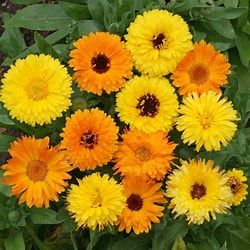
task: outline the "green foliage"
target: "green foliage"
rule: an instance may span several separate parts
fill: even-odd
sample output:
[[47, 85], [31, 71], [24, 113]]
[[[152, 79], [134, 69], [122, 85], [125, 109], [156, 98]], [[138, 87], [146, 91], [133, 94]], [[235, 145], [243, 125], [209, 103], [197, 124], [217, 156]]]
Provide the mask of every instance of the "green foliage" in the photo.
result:
[[[157, 8], [166, 9], [174, 13], [179, 14], [187, 21], [195, 41], [205, 40], [212, 43], [216, 48], [227, 55], [232, 66], [229, 82], [223, 90], [224, 94], [233, 104], [238, 111], [238, 130], [230, 144], [218, 152], [207, 152], [201, 151], [198, 155], [193, 148], [183, 144], [180, 139], [180, 134], [174, 129], [170, 134], [171, 138], [179, 144], [176, 150], [176, 155], [183, 159], [189, 159], [195, 157], [201, 157], [214, 160], [221, 168], [226, 169], [236, 167], [245, 171], [246, 175], [250, 177], [250, 129], [249, 125], [250, 113], [250, 33], [249, 0], [173, 0], [168, 4], [163, 0], [59, 0], [57, 4], [47, 4], [42, 0], [12, 0], [14, 4], [27, 4], [15, 14], [3, 13], [4, 31], [0, 38], [0, 50], [6, 57], [2, 66], [10, 66], [17, 58], [22, 58], [31, 53], [44, 53], [52, 56], [67, 64], [69, 51], [72, 49], [74, 41], [83, 35], [97, 31], [107, 31], [123, 36], [130, 22], [134, 20], [135, 16], [146, 10]], [[33, 249], [52, 249], [123, 250], [186, 250], [250, 250], [250, 205], [249, 196], [242, 206], [232, 210], [230, 215], [218, 216], [217, 220], [199, 226], [187, 225], [185, 218], [175, 219], [165, 211], [165, 216], [160, 225], [155, 225], [149, 233], [140, 235], [119, 233], [113, 227], [100, 232], [83, 229], [78, 229], [76, 224], [65, 209], [64, 195], [58, 204], [52, 203], [51, 208], [29, 208], [23, 205], [19, 205], [16, 198], [11, 197], [9, 188], [2, 183], [3, 171], [0, 169], [0, 249], [12, 250]], [[115, 118], [115, 95], [106, 95], [98, 96], [80, 91], [75, 85], [72, 97], [72, 105], [69, 111], [50, 125], [33, 128], [10, 118], [5, 108], [0, 103], [0, 126], [6, 128], [17, 129], [28, 135], [34, 135], [38, 138], [48, 135], [55, 146], [60, 140], [60, 134], [65, 121], [65, 117], [77, 110], [95, 107], [100, 107]], [[6, 152], [15, 137], [5, 134], [0, 134], [0, 152]], [[29, 45], [25, 40], [22, 32], [24, 28], [30, 30], [30, 36], [35, 41]], [[122, 129], [123, 124], [117, 121]]]

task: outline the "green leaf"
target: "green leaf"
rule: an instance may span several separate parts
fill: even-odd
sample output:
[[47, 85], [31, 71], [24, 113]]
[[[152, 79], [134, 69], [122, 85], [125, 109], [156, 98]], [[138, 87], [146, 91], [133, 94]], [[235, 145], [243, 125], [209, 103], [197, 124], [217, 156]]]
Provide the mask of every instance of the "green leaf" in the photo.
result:
[[9, 149], [11, 142], [13, 142], [15, 139], [15, 137], [8, 135], [4, 134], [0, 134], [0, 152], [5, 152]]
[[95, 230], [90, 230], [90, 242], [87, 247], [87, 250], [92, 250], [99, 240], [100, 239], [102, 235], [108, 234], [110, 232], [106, 229], [101, 231]]
[[236, 39], [237, 50], [238, 49], [241, 61], [244, 66], [248, 67], [250, 59], [250, 48], [249, 43], [250, 45], [250, 39], [248, 39], [247, 35], [243, 34], [245, 33], [239, 32]]
[[239, 0], [224, 0], [223, 2], [225, 7], [231, 7], [236, 8], [238, 6]]
[[60, 4], [67, 15], [73, 19], [77, 21], [84, 19], [87, 19], [91, 17], [90, 13], [87, 6], [85, 5], [77, 4], [69, 2], [63, 2]]
[[50, 55], [55, 58], [58, 58], [58, 55], [52, 46], [37, 32], [34, 33], [34, 38], [39, 50], [39, 52], [48, 55], [46, 54]]
[[161, 250], [170, 249], [170, 248], [175, 240], [179, 237], [183, 237], [186, 235], [187, 231], [187, 223], [185, 220], [185, 218], [180, 218], [182, 219], [174, 220], [170, 225], [166, 225], [164, 229], [160, 231], [155, 233], [153, 240], [152, 250]]
[[10, 118], [7, 111], [6, 112], [6, 108], [5, 110], [1, 104], [0, 105], [0, 124], [5, 125], [15, 125], [14, 121]]
[[67, 27], [72, 25], [72, 19], [67, 16], [64, 11], [62, 7], [58, 4], [34, 4], [22, 9], [17, 11], [16, 15], [9, 19], [5, 24], [5, 28], [21, 27], [33, 30], [58, 30], [63, 28], [61, 27]]
[[248, 23], [250, 22], [246, 23], [242, 29], [242, 31], [249, 35], [250, 35], [250, 23]]
[[30, 213], [30, 217], [33, 223], [36, 224], [59, 224], [63, 222], [63, 220], [59, 220], [56, 218], [57, 214], [56, 212], [50, 209], [44, 208], [32, 208], [27, 211]]
[[103, 24], [104, 16], [104, 12], [103, 7], [100, 1], [98, 0], [87, 0], [87, 3], [89, 11], [90, 12], [93, 19], [95, 21], [98, 23]]
[[101, 31], [104, 30], [104, 27], [93, 20], [81, 20], [83, 21], [79, 21], [77, 25], [79, 30], [79, 34], [80, 36], [85, 35], [91, 32]]
[[32, 4], [41, 2], [43, 0], [11, 0], [11, 3], [18, 4]]
[[11, 189], [10, 187], [3, 184], [2, 183], [1, 179], [2, 179], [4, 171], [1, 169], [0, 170], [0, 193], [4, 195], [5, 196], [9, 197], [11, 196], [10, 193]]
[[6, 250], [25, 250], [25, 247], [24, 240], [22, 232], [17, 232], [15, 233], [14, 233], [10, 235], [9, 236], [5, 241], [4, 243]]
[[181, 237], [178, 237], [175, 241], [173, 245], [171, 250], [185, 250], [187, 249], [185, 243]]
[[241, 8], [235, 8], [229, 7], [223, 8], [225, 7], [221, 7], [215, 6], [217, 7], [213, 7], [211, 12], [206, 16], [206, 19], [211, 20], [231, 19], [235, 19], [239, 17], [244, 14], [247, 10], [248, 9], [243, 7]]

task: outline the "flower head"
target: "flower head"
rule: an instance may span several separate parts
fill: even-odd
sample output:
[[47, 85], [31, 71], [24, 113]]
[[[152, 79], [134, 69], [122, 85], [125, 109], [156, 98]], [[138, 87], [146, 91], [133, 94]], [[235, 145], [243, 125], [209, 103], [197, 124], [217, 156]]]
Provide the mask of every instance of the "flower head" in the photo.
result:
[[70, 66], [75, 70], [74, 76], [80, 88], [89, 92], [92, 92], [96, 94], [101, 95], [104, 90], [108, 93], [112, 91], [118, 91], [124, 84], [127, 78], [129, 78], [132, 74], [132, 60], [129, 51], [128, 51], [118, 35], [110, 34], [106, 32], [95, 32], [97, 33], [92, 33], [77, 40], [74, 44], [75, 48], [70, 53], [71, 60], [69, 62]]
[[26, 202], [28, 207], [36, 206], [37, 207], [43, 207], [41, 206], [49, 207], [49, 200], [58, 201], [58, 194], [64, 191], [65, 187], [69, 184], [65, 180], [72, 178], [67, 172], [72, 169], [68, 163], [63, 152], [58, 151], [58, 149], [53, 147], [49, 148], [49, 138], [47, 137], [43, 139], [36, 139], [33, 137], [23, 137], [13, 143], [9, 151], [11, 158], [2, 168], [5, 170], [4, 174], [3, 183], [10, 186], [11, 186], [11, 194], [19, 197], [19, 203]]
[[103, 111], [96, 109], [90, 109], [92, 110], [77, 111], [68, 119], [61, 135], [63, 139], [61, 144], [62, 148], [66, 149], [67, 154], [71, 161], [82, 170], [93, 169], [98, 166], [101, 166], [109, 162], [112, 158], [113, 154], [117, 148], [117, 138], [118, 128], [111, 117], [106, 115]]
[[147, 132], [155, 132], [159, 130], [165, 131], [167, 132], [171, 129], [177, 115], [178, 105], [177, 97], [174, 89], [169, 83], [167, 79], [163, 78], [152, 78], [145, 76], [135, 77], [128, 81], [123, 89], [117, 95], [116, 103], [117, 105], [116, 109], [121, 120], [128, 124], [132, 127]]
[[173, 151], [177, 145], [168, 140], [165, 132], [161, 131], [156, 132], [148, 134], [142, 131], [135, 130], [131, 130], [122, 135], [122, 142], [119, 143], [119, 147], [114, 156], [115, 161], [116, 163], [114, 167], [115, 170], [123, 175], [129, 174], [138, 176], [139, 175], [146, 175], [154, 179], [158, 180], [162, 179], [171, 168], [170, 165], [171, 161], [175, 158], [173, 155]]
[[12, 65], [2, 80], [2, 88], [0, 92], [0, 100], [4, 103], [4, 107], [11, 112], [10, 113], [11, 117], [31, 125], [34, 126], [37, 124], [41, 125], [49, 123], [58, 117], [62, 116], [62, 112], [67, 110], [71, 104], [70, 97], [72, 92], [71, 85], [71, 78], [68, 74], [66, 68], [60, 64], [59, 60], [55, 59], [48, 55], [40, 54], [42, 55], [29, 55], [24, 59], [18, 59], [14, 65]]
[[247, 180], [246, 176], [244, 176], [244, 172], [242, 170], [232, 169], [226, 173], [226, 175], [229, 179], [228, 178], [227, 184], [230, 188], [231, 190], [232, 196], [227, 200], [230, 205], [234, 205], [235, 206], [240, 205], [241, 202], [245, 199], [246, 199], [248, 185], [245, 183]]
[[179, 131], [183, 131], [182, 136], [183, 142], [189, 144], [196, 143], [196, 149], [198, 152], [203, 145], [207, 151], [215, 150], [216, 151], [220, 150], [222, 144], [226, 146], [233, 136], [235, 132], [237, 127], [235, 123], [238, 119], [236, 110], [234, 110], [231, 103], [225, 98], [220, 99], [221, 95], [211, 91], [207, 92], [200, 95], [199, 97], [197, 93], [190, 95], [183, 99], [183, 105], [180, 106], [180, 115], [177, 119], [177, 128]]
[[176, 217], [181, 215], [186, 214], [189, 223], [202, 224], [205, 220], [209, 221], [211, 216], [212, 218], [216, 218], [216, 213], [225, 213], [229, 205], [225, 200], [231, 196], [230, 188], [226, 185], [228, 178], [221, 172], [220, 172], [218, 167], [214, 166], [213, 160], [206, 162], [200, 159], [198, 160], [192, 160], [189, 162], [183, 161], [179, 169], [175, 169], [172, 174], [168, 176], [170, 180], [167, 180], [167, 190], [166, 194], [171, 200], [169, 206], [173, 213], [176, 213]]
[[142, 176], [126, 176], [123, 181], [123, 183], [127, 200], [126, 201], [126, 207], [121, 215], [118, 220], [119, 224], [118, 231], [126, 230], [127, 234], [132, 230], [137, 234], [144, 232], [148, 232], [151, 228], [151, 223], [160, 223], [159, 218], [163, 216], [163, 212], [164, 208], [162, 205], [166, 202], [163, 191], [160, 190], [161, 186], [161, 183], [156, 183], [152, 180], [148, 180]]
[[177, 64], [193, 46], [191, 40], [192, 36], [189, 31], [187, 23], [179, 15], [175, 15], [165, 10], [153, 10], [142, 13], [144, 15], [138, 15], [133, 23], [132, 22], [127, 30], [128, 34], [125, 37], [127, 41], [127, 47], [131, 52], [133, 60], [137, 69], [144, 74], [148, 74], [156, 76], [160, 76], [165, 75], [174, 70]]
[[121, 214], [125, 206], [125, 197], [123, 193], [122, 185], [118, 184], [113, 178], [111, 178], [106, 174], [101, 177], [99, 173], [95, 173], [89, 176], [85, 176], [82, 180], [78, 180], [78, 185], [72, 184], [68, 194], [67, 199], [68, 204], [67, 208], [72, 215], [72, 216], [76, 221], [79, 227], [88, 227], [94, 230], [98, 225], [100, 230], [106, 226], [113, 225], [117, 221], [117, 217]]
[[220, 92], [220, 86], [227, 84], [227, 76], [230, 72], [230, 65], [227, 61], [226, 57], [222, 54], [215, 50], [211, 44], [206, 44], [203, 40], [201, 42], [194, 45], [194, 49], [186, 54], [186, 55], [178, 64], [172, 75], [173, 83], [175, 86], [180, 88], [179, 93], [183, 95], [194, 92], [201, 93], [211, 90], [216, 92]]

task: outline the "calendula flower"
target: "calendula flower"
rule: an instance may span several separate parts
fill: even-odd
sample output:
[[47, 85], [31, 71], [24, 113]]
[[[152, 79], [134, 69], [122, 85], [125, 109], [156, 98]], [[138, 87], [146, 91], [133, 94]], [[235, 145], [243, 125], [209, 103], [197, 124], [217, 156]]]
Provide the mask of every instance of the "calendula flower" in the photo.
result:
[[233, 136], [238, 126], [234, 122], [238, 120], [236, 110], [233, 110], [232, 103], [225, 98], [221, 98], [221, 95], [216, 93], [210, 90], [209, 92], [201, 94], [199, 97], [197, 93], [190, 94], [190, 95], [183, 99], [183, 103], [180, 107], [180, 115], [177, 119], [177, 128], [179, 131], [183, 131], [182, 136], [183, 142], [189, 144], [196, 143], [196, 149], [198, 152], [203, 145], [207, 151], [211, 151], [213, 150], [217, 151], [221, 149], [221, 144], [226, 146]]
[[125, 190], [126, 199], [126, 207], [122, 214], [118, 220], [119, 226], [118, 230], [121, 231], [125, 230], [128, 234], [132, 230], [137, 234], [144, 232], [148, 233], [151, 228], [151, 223], [161, 223], [159, 218], [163, 216], [163, 212], [164, 208], [162, 204], [166, 202], [164, 195], [164, 191], [160, 190], [162, 183], [157, 183], [152, 180], [148, 180], [142, 176], [126, 176], [123, 181], [123, 185]]
[[70, 97], [72, 92], [71, 85], [71, 77], [68, 75], [67, 70], [64, 66], [60, 64], [59, 60], [55, 59], [48, 55], [40, 54], [42, 55], [29, 55], [24, 59], [18, 59], [14, 65], [12, 65], [2, 80], [2, 85], [0, 93], [0, 99], [4, 104], [5, 108], [10, 111], [10, 116], [20, 121], [34, 126], [37, 124], [41, 125], [51, 123], [51, 121], [61, 116], [63, 111], [66, 111], [71, 104]]
[[160, 76], [165, 75], [174, 70], [177, 64], [193, 46], [191, 41], [192, 37], [189, 31], [187, 23], [179, 15], [175, 15], [165, 10], [152, 10], [143, 13], [143, 15], [138, 15], [134, 21], [132, 22], [127, 30], [128, 34], [125, 37], [127, 41], [127, 47], [131, 52], [135, 67], [144, 74], [148, 74], [156, 76]]
[[124, 88], [117, 94], [116, 105], [116, 110], [120, 119], [134, 128], [148, 132], [155, 132], [159, 130], [168, 132], [172, 127], [178, 114], [178, 103], [174, 88], [170, 85], [167, 79], [163, 78], [152, 78], [145, 76], [138, 77], [136, 76], [127, 82]]
[[126, 199], [123, 193], [123, 189], [122, 185], [118, 184], [113, 178], [111, 178], [106, 174], [101, 177], [99, 173], [95, 173], [89, 176], [85, 176], [82, 180], [78, 180], [78, 185], [72, 184], [67, 197], [68, 206], [67, 207], [68, 211], [70, 212], [77, 223], [79, 227], [88, 227], [91, 229], [95, 230], [97, 226], [102, 229], [106, 226], [112, 225], [117, 221], [117, 217], [121, 214], [125, 206]]
[[91, 169], [101, 166], [109, 162], [112, 158], [113, 154], [117, 148], [117, 138], [118, 128], [111, 117], [106, 115], [103, 111], [97, 109], [86, 110], [82, 111], [78, 110], [68, 119], [61, 135], [62, 138], [61, 147], [65, 149], [68, 157], [78, 167], [82, 170]]
[[227, 58], [222, 54], [215, 50], [211, 44], [207, 44], [203, 41], [199, 42], [201, 43], [196, 43], [193, 50], [188, 52], [186, 55], [178, 64], [172, 75], [173, 83], [176, 87], [179, 87], [179, 92], [181, 95], [185, 95], [189, 93], [196, 92], [200, 94], [207, 91], [211, 90], [217, 92], [221, 92], [220, 86], [227, 84], [227, 76], [230, 72], [230, 65], [227, 61]]
[[156, 132], [148, 134], [142, 131], [134, 130], [130, 130], [132, 131], [127, 131], [121, 136], [122, 140], [119, 144], [118, 150], [115, 152], [114, 158], [116, 163], [114, 167], [115, 170], [123, 175], [129, 174], [138, 176], [139, 175], [146, 175], [154, 179], [158, 180], [162, 179], [171, 168], [170, 165], [171, 161], [175, 158], [173, 155], [173, 151], [177, 145], [169, 141], [165, 132], [161, 131]]
[[70, 53], [71, 61], [70, 59], [69, 64], [75, 71], [74, 76], [81, 90], [85, 90], [100, 95], [105, 91], [108, 93], [119, 90], [124, 84], [127, 78], [129, 78], [132, 74], [132, 62], [131, 55], [118, 35], [110, 34], [106, 32], [95, 32], [97, 33], [92, 33], [77, 40], [74, 44], [75, 48]]
[[236, 206], [240, 205], [241, 202], [246, 199], [246, 195], [248, 194], [247, 187], [248, 189], [248, 185], [245, 183], [247, 180], [246, 176], [244, 176], [244, 172], [242, 170], [238, 170], [234, 168], [233, 169], [227, 172], [226, 175], [229, 178], [227, 182], [227, 185], [230, 187], [232, 195], [227, 201], [229, 204], [230, 205]]
[[225, 213], [229, 205], [225, 200], [231, 196], [230, 188], [226, 184], [228, 179], [211, 160], [205, 162], [205, 160], [197, 159], [199, 160], [192, 160], [189, 162], [183, 161], [181, 166], [177, 169], [174, 170], [172, 174], [168, 176], [169, 180], [167, 180], [167, 190], [166, 194], [171, 200], [169, 206], [173, 213], [177, 213], [175, 217], [186, 214], [189, 223], [202, 224], [205, 220], [210, 221], [211, 216], [214, 220], [216, 217], [216, 213]]
[[58, 201], [58, 194], [64, 191], [65, 187], [69, 184], [65, 180], [72, 178], [67, 172], [72, 169], [65, 158], [65, 154], [54, 147], [49, 148], [49, 138], [47, 137], [43, 139], [36, 139], [33, 137], [23, 137], [13, 143], [9, 151], [11, 158], [2, 168], [5, 170], [4, 174], [3, 183], [7, 185], [11, 186], [11, 194], [15, 196], [19, 197], [19, 203], [27, 202], [26, 203], [29, 208], [33, 206], [38, 207], [49, 207], [49, 201]]

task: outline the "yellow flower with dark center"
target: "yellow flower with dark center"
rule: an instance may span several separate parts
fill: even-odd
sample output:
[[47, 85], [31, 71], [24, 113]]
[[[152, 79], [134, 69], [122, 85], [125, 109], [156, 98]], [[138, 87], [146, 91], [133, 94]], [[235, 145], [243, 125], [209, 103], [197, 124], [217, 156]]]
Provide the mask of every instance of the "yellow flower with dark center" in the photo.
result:
[[113, 91], [118, 91], [125, 83], [126, 79], [131, 77], [132, 73], [132, 62], [131, 55], [118, 35], [110, 34], [106, 32], [95, 32], [97, 33], [92, 33], [77, 40], [74, 44], [75, 48], [70, 53], [71, 60], [69, 62], [70, 66], [75, 70], [74, 76], [81, 90], [85, 90], [100, 95], [105, 91], [109, 93]]
[[225, 201], [231, 197], [230, 189], [227, 185], [227, 178], [212, 161], [205, 162], [205, 160], [197, 159], [199, 160], [192, 160], [189, 162], [183, 161], [181, 166], [177, 169], [174, 170], [172, 174], [168, 176], [166, 196], [172, 199], [171, 200], [169, 206], [173, 213], [176, 213], [175, 217], [186, 214], [189, 223], [202, 224], [205, 220], [210, 221], [211, 218], [216, 219], [216, 213], [226, 213], [229, 204]]
[[73, 168], [68, 163], [63, 152], [60, 151], [56, 148], [49, 148], [49, 138], [47, 137], [43, 139], [36, 139], [32, 137], [23, 137], [13, 143], [9, 151], [11, 158], [2, 168], [5, 170], [4, 174], [3, 183], [7, 185], [11, 186], [11, 194], [19, 197], [19, 203], [26, 202], [28, 207], [36, 206], [37, 207], [49, 207], [49, 200], [58, 201], [58, 194], [64, 191], [65, 187], [69, 184], [64, 180], [71, 179], [71, 177], [67, 172]]
[[153, 10], [142, 13], [144, 15], [138, 15], [134, 21], [132, 22], [127, 30], [128, 34], [124, 36], [127, 41], [127, 47], [131, 52], [135, 67], [144, 74], [149, 74], [155, 76], [162, 76], [172, 72], [175, 68], [177, 64], [193, 46], [192, 41], [191, 43], [192, 36], [189, 31], [187, 23], [179, 15], [175, 15], [165, 10]]
[[111, 178], [106, 174], [101, 177], [99, 173], [95, 173], [89, 176], [85, 176], [82, 180], [78, 180], [78, 185], [72, 184], [68, 194], [67, 199], [68, 204], [67, 208], [77, 223], [79, 227], [88, 227], [94, 231], [98, 225], [99, 230], [105, 228], [103, 227], [113, 225], [117, 221], [117, 217], [122, 214], [122, 212], [125, 207], [125, 197], [123, 193], [123, 189], [122, 185], [118, 184], [113, 178]]
[[159, 180], [165, 177], [166, 173], [171, 169], [170, 165], [171, 161], [175, 158], [173, 155], [173, 151], [177, 145], [169, 141], [165, 132], [161, 131], [156, 132], [148, 134], [142, 131], [134, 130], [130, 131], [126, 131], [122, 136], [122, 142], [120, 142], [117, 150], [114, 156], [114, 160], [116, 163], [114, 167], [115, 171], [124, 175], [129, 174], [138, 176], [139, 175], [146, 175], [154, 179]]
[[11, 117], [31, 125], [34, 126], [37, 124], [41, 125], [49, 123], [58, 117], [62, 117], [62, 112], [67, 110], [71, 103], [70, 97], [72, 92], [71, 85], [71, 77], [68, 75], [67, 70], [64, 66], [60, 64], [59, 60], [55, 59], [48, 55], [29, 55], [24, 59], [18, 59], [14, 65], [12, 65], [2, 80], [3, 85], [2, 85], [0, 93], [0, 99], [4, 104], [5, 108], [10, 111]]
[[227, 182], [227, 185], [230, 187], [232, 195], [227, 201], [230, 205], [237, 206], [245, 199], [248, 193], [248, 190], [247, 192], [248, 185], [245, 183], [247, 180], [246, 176], [244, 176], [244, 172], [242, 170], [238, 170], [234, 168], [226, 173], [227, 177], [229, 178]]
[[103, 111], [96, 109], [77, 111], [69, 118], [67, 120], [65, 127], [61, 136], [63, 139], [61, 143], [61, 147], [65, 149], [68, 157], [74, 164], [82, 170], [91, 169], [101, 166], [107, 163], [112, 159], [113, 155], [117, 148], [117, 138], [118, 128], [111, 117], [106, 115]]
[[207, 92], [208, 93], [203, 93], [199, 96], [195, 93], [189, 95], [183, 99], [183, 103], [180, 107], [180, 115], [177, 119], [177, 128], [179, 131], [183, 131], [182, 136], [183, 142], [189, 144], [196, 143], [196, 149], [198, 152], [203, 145], [207, 152], [214, 150], [216, 151], [220, 150], [222, 144], [226, 146], [233, 136], [237, 128], [236, 122], [238, 119], [236, 110], [233, 110], [232, 103], [225, 98], [221, 98], [221, 95], [211, 91]]
[[123, 184], [125, 191], [125, 195], [127, 199], [126, 203], [127, 205], [122, 214], [118, 219], [119, 226], [117, 230], [121, 231], [125, 230], [128, 234], [132, 229], [137, 235], [144, 232], [148, 233], [151, 228], [151, 223], [161, 223], [159, 218], [163, 216], [164, 207], [161, 205], [167, 202], [164, 196], [164, 192], [160, 190], [162, 183], [157, 183], [152, 180], [148, 180], [142, 176], [135, 177], [137, 176], [127, 175], [123, 180]]
[[203, 41], [194, 45], [194, 49], [186, 54], [186, 55], [178, 64], [172, 75], [173, 83], [175, 86], [180, 88], [179, 93], [183, 95], [194, 92], [202, 93], [211, 90], [217, 92], [221, 92], [220, 86], [227, 84], [227, 76], [230, 72], [230, 65], [227, 61], [226, 57], [222, 54], [215, 50], [211, 44], [207, 44]]
[[120, 119], [134, 128], [148, 132], [155, 132], [159, 130], [168, 132], [172, 127], [178, 114], [178, 103], [174, 88], [170, 85], [167, 79], [163, 78], [152, 78], [145, 76], [138, 77], [136, 76], [127, 82], [124, 88], [117, 94], [116, 105], [116, 110]]

